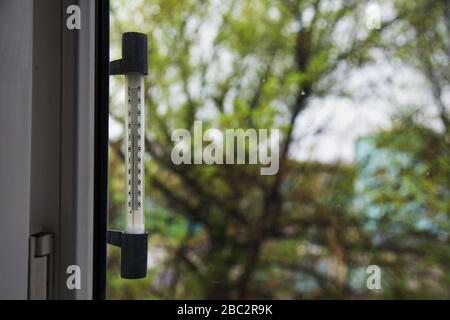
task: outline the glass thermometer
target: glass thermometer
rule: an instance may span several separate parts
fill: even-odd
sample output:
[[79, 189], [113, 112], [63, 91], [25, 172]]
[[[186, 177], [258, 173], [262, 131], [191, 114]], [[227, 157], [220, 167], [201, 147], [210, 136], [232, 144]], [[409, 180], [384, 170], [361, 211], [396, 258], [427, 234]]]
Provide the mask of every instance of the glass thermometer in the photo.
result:
[[140, 234], [145, 232], [144, 221], [144, 161], [144, 142], [145, 132], [144, 101], [144, 75], [137, 73], [126, 74], [126, 97], [127, 101], [126, 132], [126, 146], [127, 150], [126, 155], [127, 187], [127, 218], [126, 233], [135, 234]]
[[141, 279], [146, 277], [147, 273], [148, 239], [148, 234], [145, 230], [144, 217], [144, 155], [145, 127], [144, 78], [148, 73], [148, 43], [146, 34], [135, 32], [127, 32], [122, 35], [122, 59], [111, 61], [109, 67], [109, 75], [125, 75], [126, 84], [125, 88], [126, 110], [125, 132], [126, 150], [125, 154], [126, 176], [126, 231], [108, 230], [107, 235], [107, 243], [121, 248], [121, 261], [120, 274], [123, 279]]

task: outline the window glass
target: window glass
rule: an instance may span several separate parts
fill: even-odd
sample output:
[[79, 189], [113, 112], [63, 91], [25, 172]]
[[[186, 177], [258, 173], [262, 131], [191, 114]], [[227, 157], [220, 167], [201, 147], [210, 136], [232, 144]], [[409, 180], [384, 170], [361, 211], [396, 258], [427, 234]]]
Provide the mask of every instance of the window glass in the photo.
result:
[[[146, 299], [267, 298], [271, 299], [360, 298], [450, 298], [449, 221], [450, 171], [449, 6], [432, 0], [348, 1], [323, 0], [181, 1], [155, 0], [128, 1], [111, 0], [111, 60], [121, 57], [121, 33], [134, 30], [147, 34], [149, 43], [149, 74], [145, 79], [145, 225], [149, 234], [148, 277], [140, 280], [120, 279], [120, 249], [108, 246], [108, 299]], [[110, 98], [109, 228], [124, 229], [126, 216], [125, 125], [125, 82], [121, 77], [111, 77]]]

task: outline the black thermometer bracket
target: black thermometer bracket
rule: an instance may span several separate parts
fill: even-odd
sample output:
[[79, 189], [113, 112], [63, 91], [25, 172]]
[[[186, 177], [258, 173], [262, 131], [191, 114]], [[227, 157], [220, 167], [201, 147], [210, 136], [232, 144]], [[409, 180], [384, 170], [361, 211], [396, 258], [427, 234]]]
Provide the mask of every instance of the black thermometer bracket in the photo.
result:
[[110, 75], [122, 75], [132, 73], [137, 73], [145, 75], [149, 74], [148, 73], [148, 47], [147, 36], [144, 34], [136, 32], [125, 32], [122, 37], [122, 59], [116, 60], [110, 62]]
[[[107, 235], [107, 243], [121, 248], [121, 277], [125, 279], [138, 279], [145, 278], [147, 273], [148, 237], [148, 233], [135, 234], [112, 230], [108, 230]], [[110, 62], [110, 75], [123, 75], [135, 73], [146, 75], [148, 74], [148, 50], [147, 37], [145, 34], [134, 32], [128, 32], [123, 34], [122, 39], [122, 59]]]
[[121, 248], [121, 277], [125, 279], [138, 279], [145, 278], [147, 273], [148, 236], [148, 233], [138, 234], [131, 234], [120, 231], [108, 230], [107, 237], [107, 242], [110, 244]]

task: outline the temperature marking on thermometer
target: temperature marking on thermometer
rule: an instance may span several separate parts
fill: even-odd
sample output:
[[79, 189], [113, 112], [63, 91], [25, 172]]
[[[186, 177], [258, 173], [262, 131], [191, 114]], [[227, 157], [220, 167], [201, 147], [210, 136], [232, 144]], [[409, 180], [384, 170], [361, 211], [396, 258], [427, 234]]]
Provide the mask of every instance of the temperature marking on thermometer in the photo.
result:
[[[138, 173], [138, 169], [139, 165], [137, 164], [138, 156], [138, 144], [137, 140], [138, 134], [138, 112], [137, 108], [132, 107], [130, 113], [131, 111], [131, 143], [129, 151], [131, 152], [131, 188], [132, 192], [131, 203], [131, 207], [134, 211], [138, 210], [138, 182], [139, 178]], [[131, 106], [138, 106], [138, 88], [131, 88], [130, 98], [131, 96]]]
[[127, 196], [128, 201], [127, 209], [128, 213], [127, 222], [127, 233], [140, 233], [144, 232], [143, 204], [143, 173], [144, 125], [143, 94], [143, 77], [136, 74], [131, 74], [126, 76], [127, 82], [127, 97], [128, 107], [126, 127], [127, 143]]

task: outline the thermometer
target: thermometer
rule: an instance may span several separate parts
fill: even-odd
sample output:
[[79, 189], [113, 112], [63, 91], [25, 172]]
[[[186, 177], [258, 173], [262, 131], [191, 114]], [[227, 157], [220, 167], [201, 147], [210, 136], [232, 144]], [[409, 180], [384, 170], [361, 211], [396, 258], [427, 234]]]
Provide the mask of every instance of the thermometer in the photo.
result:
[[120, 231], [108, 230], [107, 237], [107, 242], [121, 248], [121, 277], [127, 279], [135, 279], [144, 278], [147, 273], [147, 261], [148, 235], [145, 230], [144, 215], [144, 142], [145, 138], [144, 77], [148, 72], [148, 61], [147, 38], [145, 34], [134, 32], [123, 33], [122, 42], [122, 59], [110, 62], [110, 75], [125, 75], [126, 85], [125, 89], [126, 97], [125, 107], [126, 111], [125, 135], [126, 139], [126, 153], [125, 161], [127, 182], [125, 191], [127, 195], [126, 214], [126, 228], [125, 232]]

